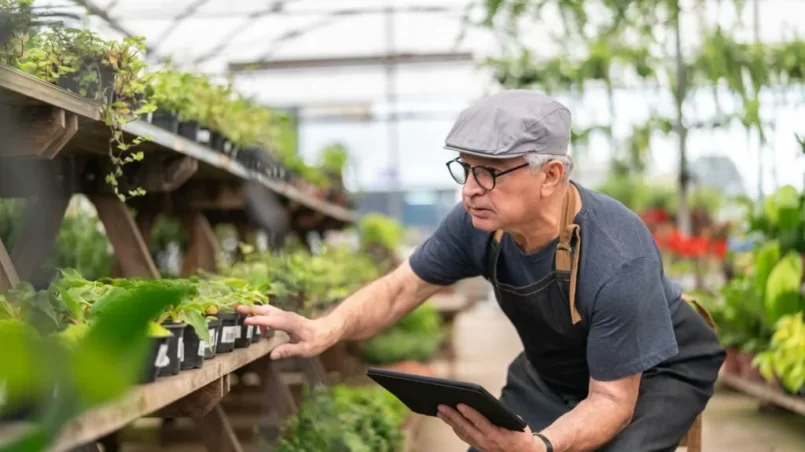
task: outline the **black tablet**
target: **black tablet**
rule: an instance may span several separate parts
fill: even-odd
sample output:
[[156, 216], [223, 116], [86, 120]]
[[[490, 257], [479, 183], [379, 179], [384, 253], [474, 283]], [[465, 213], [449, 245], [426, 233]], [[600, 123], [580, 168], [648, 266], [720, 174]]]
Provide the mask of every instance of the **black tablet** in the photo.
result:
[[482, 414], [494, 424], [500, 427], [516, 431], [523, 431], [527, 426], [525, 421], [494, 397], [481, 386], [473, 383], [431, 377], [383, 369], [370, 368], [367, 373], [369, 377], [394, 395], [414, 412], [422, 415], [437, 416], [439, 405], [446, 405], [456, 409], [459, 403], [469, 406]]

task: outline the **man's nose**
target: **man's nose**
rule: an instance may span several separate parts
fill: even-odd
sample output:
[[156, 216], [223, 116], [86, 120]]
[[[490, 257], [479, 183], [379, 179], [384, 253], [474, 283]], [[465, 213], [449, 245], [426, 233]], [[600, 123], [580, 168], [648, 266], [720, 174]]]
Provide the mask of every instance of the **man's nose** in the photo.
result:
[[483, 195], [486, 190], [481, 187], [474, 178], [471, 173], [467, 178], [466, 182], [462, 187], [462, 194], [467, 197], [478, 196]]

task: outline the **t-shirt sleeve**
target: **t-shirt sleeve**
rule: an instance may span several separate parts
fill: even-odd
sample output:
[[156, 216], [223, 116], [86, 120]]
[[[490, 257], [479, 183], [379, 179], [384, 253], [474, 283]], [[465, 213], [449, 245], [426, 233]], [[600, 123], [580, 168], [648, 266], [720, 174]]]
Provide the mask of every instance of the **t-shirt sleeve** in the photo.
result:
[[600, 289], [594, 303], [587, 344], [587, 359], [591, 378], [602, 381], [612, 381], [642, 372], [677, 354], [678, 348], [664, 289], [661, 264], [654, 258], [637, 258], [623, 265]]
[[449, 285], [463, 279], [481, 275], [482, 271], [481, 259], [478, 254], [478, 234], [474, 231], [470, 218], [463, 207], [459, 202], [442, 221], [435, 232], [415, 249], [409, 259], [410, 264], [414, 272], [423, 280], [431, 284], [444, 285]]

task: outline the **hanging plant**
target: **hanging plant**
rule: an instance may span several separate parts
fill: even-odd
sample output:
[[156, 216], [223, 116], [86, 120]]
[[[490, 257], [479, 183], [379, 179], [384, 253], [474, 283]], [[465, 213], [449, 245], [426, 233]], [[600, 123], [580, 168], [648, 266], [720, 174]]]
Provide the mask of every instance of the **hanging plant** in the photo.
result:
[[0, 0], [0, 63], [9, 65], [13, 65], [17, 58], [22, 57], [24, 52], [24, 47], [27, 36], [31, 28], [34, 24], [34, 16], [31, 10], [32, 0]]
[[69, 91], [101, 103], [103, 120], [110, 129], [108, 152], [111, 168], [105, 179], [122, 201], [146, 193], [140, 188], [131, 190], [124, 194], [119, 192], [118, 177], [123, 176], [123, 168], [126, 164], [141, 161], [144, 157], [142, 152], [133, 152], [132, 148], [146, 141], [146, 137], [136, 137], [129, 139], [122, 131], [122, 126], [155, 110], [148, 86], [150, 75], [144, 72], [146, 65], [140, 56], [145, 52], [144, 37], [125, 38], [121, 41], [106, 41], [90, 30], [54, 26], [31, 38], [26, 44], [24, 55], [17, 60], [17, 67], [41, 79], [55, 84]]

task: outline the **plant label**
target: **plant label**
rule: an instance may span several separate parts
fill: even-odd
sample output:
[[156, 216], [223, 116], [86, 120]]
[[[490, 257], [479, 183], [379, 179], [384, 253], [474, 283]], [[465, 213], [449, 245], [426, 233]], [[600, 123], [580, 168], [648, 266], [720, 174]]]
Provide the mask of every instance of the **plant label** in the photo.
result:
[[169, 345], [165, 344], [160, 345], [154, 364], [156, 368], [161, 368], [165, 367], [170, 364], [170, 359], [168, 356], [168, 346]]
[[251, 326], [247, 326], [247, 338], [252, 340], [253, 332], [254, 327], [250, 325]]
[[180, 363], [184, 363], [185, 351], [183, 337], [179, 337], [178, 342], [178, 356]]
[[240, 339], [242, 336], [242, 327], [237, 327], [235, 334], [235, 339]]
[[209, 333], [211, 341], [212, 344], [216, 346], [217, 346], [217, 329], [213, 328], [214, 329], [209, 329]]
[[239, 326], [226, 326], [228, 327], [223, 327], [222, 332], [221, 342], [226, 344], [235, 342], [236, 335], [240, 328]]
[[205, 341], [201, 340], [199, 343], [198, 352], [197, 352], [199, 357], [200, 355], [201, 357], [205, 356], [205, 352], [208, 345]]

